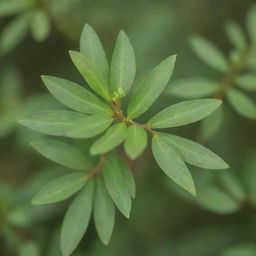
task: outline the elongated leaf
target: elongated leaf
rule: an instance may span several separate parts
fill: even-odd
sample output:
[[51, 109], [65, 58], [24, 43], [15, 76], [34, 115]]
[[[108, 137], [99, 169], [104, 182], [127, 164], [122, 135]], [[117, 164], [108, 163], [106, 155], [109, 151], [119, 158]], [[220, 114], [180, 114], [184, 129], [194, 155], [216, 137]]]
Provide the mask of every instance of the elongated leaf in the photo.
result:
[[256, 75], [252, 74], [248, 74], [244, 75], [239, 75], [241, 76], [237, 77], [236, 82], [237, 86], [241, 88], [242, 89], [249, 91], [256, 91]]
[[62, 226], [61, 233], [61, 249], [63, 256], [67, 256], [71, 255], [76, 248], [80, 242], [86, 231], [90, 220], [93, 205], [94, 191], [94, 181], [89, 181], [85, 188], [80, 192], [71, 204], [66, 212]]
[[45, 11], [39, 9], [34, 11], [33, 11], [31, 15], [32, 15], [30, 23], [32, 36], [34, 37], [34, 39], [40, 42], [46, 39], [50, 33], [51, 27], [50, 19]]
[[190, 173], [187, 167], [181, 158], [176, 152], [175, 150], [165, 138], [160, 135], [157, 135], [153, 137], [152, 142], [152, 149], [154, 157], [156, 161], [160, 167], [169, 178], [170, 178], [176, 183], [189, 192], [193, 195], [197, 194], [196, 193], [194, 182]]
[[80, 40], [80, 51], [95, 64], [97, 70], [101, 75], [104, 79], [104, 81], [108, 81], [109, 75], [109, 67], [106, 55], [102, 45], [96, 33], [90, 25], [86, 24], [85, 25], [82, 32]]
[[120, 123], [114, 125], [106, 131], [106, 133], [91, 146], [90, 151], [92, 155], [102, 154], [107, 152], [111, 150], [122, 143], [125, 140], [127, 132], [127, 128], [125, 124], [124, 123]]
[[108, 78], [107, 80], [98, 69], [94, 61], [93, 62], [90, 58], [83, 54], [75, 51], [70, 51], [70, 56], [74, 65], [75, 65], [78, 70], [90, 87], [96, 92], [104, 98], [108, 100], [110, 99]]
[[105, 165], [102, 171], [102, 173], [106, 187], [109, 193], [118, 209], [122, 212], [125, 217], [129, 218], [130, 214], [131, 206], [131, 200], [128, 189], [126, 180], [125, 180], [120, 168], [118, 157], [116, 154], [113, 153], [109, 155], [108, 154], [107, 159]]
[[209, 96], [213, 94], [219, 90], [220, 86], [217, 82], [205, 79], [195, 78], [191, 79], [182, 79], [174, 83], [170, 88], [167, 93], [180, 98], [191, 99], [195, 98], [199, 98]]
[[48, 76], [42, 76], [42, 79], [48, 89], [52, 95], [61, 102], [67, 106], [77, 111], [89, 114], [98, 114], [111, 115], [112, 111], [110, 107], [104, 103], [86, 89], [79, 85], [71, 81], [60, 78]]
[[227, 22], [225, 29], [226, 27], [226, 32], [229, 39], [232, 44], [233, 44], [236, 49], [243, 50], [246, 48], [247, 44], [246, 37], [242, 29], [237, 23], [229, 22], [228, 24]]
[[209, 41], [203, 38], [198, 36], [194, 36], [191, 40], [191, 46], [194, 51], [200, 59], [213, 68], [217, 70], [222, 72], [226, 72], [229, 70], [229, 66], [224, 55], [217, 49], [215, 45], [214, 45]]
[[219, 255], [222, 256], [252, 256], [256, 255], [256, 247], [255, 243], [241, 243], [233, 245], [231, 247], [225, 250]]
[[153, 128], [162, 128], [175, 127], [193, 123], [202, 119], [209, 115], [218, 108], [222, 102], [221, 100], [213, 99], [203, 99], [199, 100], [184, 101], [170, 106], [158, 113], [153, 118], [149, 120], [148, 125]]
[[134, 51], [129, 39], [125, 33], [121, 31], [118, 36], [113, 54], [112, 59], [110, 71], [110, 82], [113, 94], [113, 95], [118, 94], [118, 96], [122, 97], [126, 95], [131, 87], [134, 81], [136, 72], [136, 63]]
[[19, 16], [11, 21], [4, 29], [1, 35], [0, 40], [0, 54], [4, 54], [8, 53], [13, 49], [23, 40], [27, 33], [29, 28], [29, 16], [25, 14]]
[[89, 138], [101, 133], [110, 126], [112, 122], [112, 118], [103, 116], [88, 116], [76, 112], [60, 110], [53, 110], [49, 111], [44, 111], [36, 112], [29, 114], [19, 121], [22, 125], [32, 130], [43, 133], [48, 135], [69, 137], [76, 138]]
[[125, 151], [130, 158], [133, 159], [137, 158], [145, 149], [147, 145], [147, 135], [144, 129], [136, 126], [130, 126], [127, 130], [127, 136], [125, 141], [124, 146]]
[[128, 118], [131, 119], [135, 118], [139, 116], [145, 112], [156, 100], [160, 95], [168, 83], [171, 77], [176, 59], [176, 55], [169, 57], [163, 61], [150, 72], [146, 76], [140, 83], [135, 91], [130, 103], [128, 107]]
[[40, 191], [36, 194], [31, 203], [37, 205], [55, 203], [64, 200], [68, 198], [77, 192], [85, 185], [86, 181], [86, 177], [84, 173], [76, 173], [72, 174], [69, 174], [53, 180], [49, 183]]
[[47, 158], [68, 168], [69, 168], [82, 171], [86, 170], [92, 167], [90, 162], [80, 150], [66, 143], [57, 140], [51, 139], [40, 139], [42, 140], [35, 141], [31, 143], [32, 147], [38, 152]]
[[229, 103], [230, 103], [233, 108], [241, 115], [247, 118], [251, 119], [255, 119], [256, 117], [256, 106], [254, 102], [245, 94], [235, 89], [230, 89], [227, 94]]
[[169, 134], [161, 134], [162, 139], [163, 138], [174, 146], [177, 150], [183, 160], [188, 163], [202, 168], [213, 169], [224, 169], [229, 167], [222, 159], [213, 152], [201, 145], [190, 140], [177, 136]]
[[33, 0], [20, 0], [16, 1], [12, 0], [1, 0], [0, 5], [0, 17], [2, 17], [16, 14], [25, 10], [33, 3]]
[[251, 40], [255, 43], [256, 41], [256, 33], [255, 29], [256, 25], [256, 6], [255, 3], [251, 9], [250, 7], [250, 11], [249, 9], [246, 19], [246, 27], [249, 34]]
[[98, 178], [97, 181], [96, 185], [96, 189], [94, 205], [94, 221], [97, 232], [101, 240], [105, 245], [109, 244], [112, 234], [114, 226], [115, 220], [115, 208], [111, 198], [108, 193], [108, 192], [105, 187], [104, 182], [100, 179], [102, 178]]

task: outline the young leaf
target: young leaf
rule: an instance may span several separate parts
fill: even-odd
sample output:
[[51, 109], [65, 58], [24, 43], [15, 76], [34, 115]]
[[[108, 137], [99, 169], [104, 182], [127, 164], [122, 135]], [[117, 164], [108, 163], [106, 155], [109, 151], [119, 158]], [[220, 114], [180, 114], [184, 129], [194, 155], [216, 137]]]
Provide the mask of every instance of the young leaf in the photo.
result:
[[160, 167], [169, 178], [170, 178], [176, 183], [189, 192], [193, 195], [197, 194], [196, 193], [194, 182], [190, 173], [186, 165], [173, 147], [165, 138], [160, 135], [155, 135], [152, 140], [152, 149], [154, 157], [156, 161]]
[[221, 158], [211, 151], [205, 147], [199, 144], [187, 139], [177, 136], [169, 134], [161, 134], [162, 139], [163, 138], [174, 146], [183, 160], [188, 163], [202, 168], [211, 169], [224, 169], [229, 167]]
[[32, 15], [30, 23], [31, 28], [31, 32], [35, 40], [39, 41], [40, 42], [46, 39], [48, 36], [50, 32], [51, 28], [50, 18], [48, 16], [45, 11], [39, 9], [34, 11], [33, 11], [31, 15]]
[[111, 150], [119, 145], [125, 140], [127, 132], [127, 128], [125, 124], [123, 123], [118, 123], [109, 128], [106, 132], [101, 138], [94, 142], [90, 149], [90, 153], [94, 155], [101, 154], [103, 154]]
[[75, 173], [73, 174], [69, 174], [53, 180], [44, 187], [43, 187], [41, 191], [38, 192], [32, 200], [32, 204], [38, 205], [45, 204], [49, 204], [54, 203], [65, 200], [80, 190], [85, 184], [87, 182], [86, 177], [84, 173]]
[[70, 168], [76, 170], [84, 171], [92, 167], [90, 162], [80, 150], [64, 142], [52, 139], [40, 139], [42, 140], [35, 141], [31, 143], [32, 147], [38, 152], [47, 158], [68, 168]]
[[246, 27], [251, 40], [255, 43], [256, 41], [256, 33], [255, 29], [256, 25], [256, 5], [253, 5], [253, 7], [249, 9], [246, 19]]
[[246, 37], [242, 29], [237, 23], [229, 22], [228, 24], [227, 22], [225, 29], [226, 27], [226, 32], [228, 37], [230, 41], [234, 46], [235, 48], [239, 50], [243, 50], [246, 48], [247, 44]]
[[125, 180], [121, 170], [118, 158], [119, 157], [115, 154], [113, 153], [109, 155], [108, 154], [107, 159], [105, 165], [102, 172], [103, 178], [107, 189], [109, 193], [117, 207], [123, 214], [125, 217], [129, 218], [130, 214], [131, 206], [131, 200], [128, 189], [126, 180]]
[[104, 77], [100, 71], [99, 71], [98, 67], [93, 60], [88, 57], [88, 56], [76, 51], [70, 51], [70, 56], [73, 63], [76, 67], [85, 80], [92, 89], [104, 98], [108, 100], [110, 99], [109, 90], [108, 78]]
[[167, 93], [180, 98], [191, 99], [195, 98], [199, 98], [209, 96], [213, 94], [219, 90], [220, 86], [217, 82], [205, 79], [195, 78], [191, 78], [193, 79], [183, 79], [179, 80], [173, 84], [170, 88]]
[[105, 245], [109, 244], [112, 234], [114, 226], [115, 220], [115, 208], [111, 198], [108, 193], [104, 184], [104, 183], [100, 177], [96, 179], [96, 188], [94, 206], [94, 220], [96, 229], [99, 236], [101, 240]]
[[25, 14], [19, 16], [11, 21], [4, 29], [1, 35], [0, 40], [0, 54], [6, 54], [10, 52], [13, 49], [23, 40], [27, 33], [29, 28], [29, 16]]
[[173, 71], [176, 58], [176, 55], [169, 57], [163, 61], [150, 72], [146, 76], [140, 83], [136, 89], [130, 103], [128, 107], [128, 118], [131, 119], [135, 118], [139, 116], [145, 112], [156, 100], [165, 88], [169, 81], [171, 77]]
[[71, 204], [66, 212], [62, 226], [61, 233], [61, 249], [63, 256], [67, 256], [71, 255], [76, 248], [80, 242], [86, 231], [90, 220], [92, 210], [94, 194], [94, 180], [90, 180], [86, 186], [77, 196]]
[[194, 100], [184, 101], [170, 106], [160, 112], [148, 121], [148, 126], [154, 128], [164, 128], [175, 127], [193, 123], [202, 119], [209, 115], [218, 108], [222, 101], [215, 99], [202, 99], [198, 100]]
[[71, 81], [60, 78], [48, 76], [42, 76], [43, 81], [50, 92], [55, 98], [65, 105], [77, 111], [89, 114], [96, 114], [111, 115], [112, 111], [110, 107], [104, 103], [86, 89], [79, 85]]
[[228, 100], [231, 105], [238, 113], [247, 118], [251, 119], [255, 119], [256, 117], [256, 106], [255, 104], [248, 96], [241, 92], [235, 89], [232, 89], [227, 92]]
[[16, 14], [25, 10], [32, 4], [33, 4], [33, 0], [20, 0], [16, 1], [12, 0], [13, 1], [7, 0], [2, 0], [0, 3], [0, 18], [2, 17]]
[[108, 128], [111, 124], [113, 120], [112, 118], [103, 116], [86, 116], [86, 115], [71, 111], [57, 110], [51, 110], [49, 111], [42, 111], [36, 112], [26, 115], [23, 119], [19, 121], [22, 125], [32, 130], [43, 133], [47, 135], [60, 136], [75, 138], [89, 138], [101, 133]]
[[102, 45], [96, 33], [90, 25], [86, 24], [83, 29], [80, 40], [80, 49], [81, 53], [82, 53], [94, 63], [97, 73], [99, 73], [103, 78], [103, 79], [106, 83], [106, 85], [108, 85], [109, 73], [109, 67], [106, 55]]
[[129, 39], [125, 33], [121, 31], [118, 36], [113, 54], [112, 59], [110, 70], [110, 82], [113, 94], [118, 93], [121, 97], [126, 95], [131, 87], [134, 81], [136, 72], [136, 63], [134, 51]]
[[256, 75], [254, 74], [248, 74], [244, 75], [239, 75], [241, 76], [237, 77], [236, 82], [237, 86], [241, 88], [242, 89], [249, 91], [256, 91]]
[[191, 40], [191, 46], [194, 51], [200, 59], [213, 68], [217, 70], [222, 72], [226, 72], [229, 70], [229, 66], [225, 57], [216, 47], [215, 45], [214, 45], [209, 41], [203, 38], [198, 36], [194, 36]]
[[130, 126], [127, 130], [127, 134], [126, 139], [124, 144], [124, 148], [127, 155], [132, 159], [134, 159], [138, 157], [145, 149], [147, 145], [147, 135], [144, 129], [136, 126]]

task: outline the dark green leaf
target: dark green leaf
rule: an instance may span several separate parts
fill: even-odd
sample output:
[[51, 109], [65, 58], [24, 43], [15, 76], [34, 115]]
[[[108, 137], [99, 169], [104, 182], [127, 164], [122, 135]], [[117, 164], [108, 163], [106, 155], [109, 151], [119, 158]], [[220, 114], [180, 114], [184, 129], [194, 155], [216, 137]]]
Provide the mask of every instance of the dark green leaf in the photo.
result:
[[256, 25], [256, 5], [254, 4], [252, 8], [249, 9], [246, 19], [246, 27], [249, 34], [251, 40], [255, 43], [256, 41], [256, 33], [255, 29]]

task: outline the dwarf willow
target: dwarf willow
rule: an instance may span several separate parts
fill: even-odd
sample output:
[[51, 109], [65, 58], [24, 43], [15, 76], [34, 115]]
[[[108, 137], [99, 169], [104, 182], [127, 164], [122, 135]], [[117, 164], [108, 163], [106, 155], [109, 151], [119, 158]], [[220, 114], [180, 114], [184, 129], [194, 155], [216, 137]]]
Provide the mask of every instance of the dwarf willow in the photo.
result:
[[[70, 51], [70, 56], [74, 64], [89, 86], [90, 90], [73, 82], [60, 78], [48, 76], [42, 76], [42, 80], [52, 95], [72, 110], [57, 110], [34, 112], [23, 117], [20, 121], [22, 125], [44, 134], [79, 139], [94, 137], [103, 133], [100, 137], [95, 138], [87, 155], [79, 149], [64, 142], [48, 138], [32, 142], [34, 149], [47, 158], [77, 172], [53, 180], [40, 191], [33, 199], [33, 204], [46, 204], [64, 200], [74, 194], [78, 193], [66, 213], [61, 231], [61, 248], [64, 256], [70, 255], [76, 248], [86, 231], [91, 215], [94, 219], [95, 225], [100, 238], [104, 244], [108, 244], [114, 227], [115, 205], [125, 217], [129, 218], [133, 199], [135, 195], [135, 182], [131, 171], [125, 160], [114, 150], [120, 145], [124, 144], [124, 150], [131, 159], [137, 158], [145, 149], [150, 139], [151, 141], [153, 154], [157, 163], [166, 175], [183, 188], [192, 194], [196, 195], [196, 189], [191, 175], [186, 163], [209, 169], [221, 169], [228, 168], [227, 164], [213, 152], [195, 142], [173, 135], [155, 130], [181, 126], [196, 122], [208, 116], [220, 106], [222, 100], [216, 99], [188, 100], [168, 107], [149, 119], [147, 123], [141, 124], [134, 120], [147, 111], [158, 98], [169, 82], [175, 65], [176, 55], [171, 56], [165, 59], [146, 75], [136, 87], [128, 105], [127, 111], [123, 112], [122, 100], [128, 93], [135, 80], [136, 66], [134, 51], [129, 39], [123, 31], [119, 33], [110, 66], [109, 65], [102, 45], [96, 33], [89, 25], [85, 25], [81, 36], [80, 51]], [[98, 158], [98, 164], [91, 160], [90, 154]]]

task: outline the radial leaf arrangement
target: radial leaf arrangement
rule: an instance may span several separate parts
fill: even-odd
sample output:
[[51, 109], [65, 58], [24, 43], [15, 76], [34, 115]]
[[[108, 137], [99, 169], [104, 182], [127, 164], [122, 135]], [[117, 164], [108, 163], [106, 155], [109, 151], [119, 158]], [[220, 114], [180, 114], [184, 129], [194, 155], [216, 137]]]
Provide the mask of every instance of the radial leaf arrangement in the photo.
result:
[[[208, 97], [220, 99], [226, 99], [236, 112], [247, 118], [255, 120], [256, 118], [256, 105], [250, 97], [245, 93], [252, 93], [256, 91], [256, 10], [256, 5], [247, 12], [246, 24], [247, 36], [239, 24], [232, 22], [228, 22], [225, 27], [227, 36], [233, 47], [228, 58], [212, 43], [205, 39], [199, 36], [192, 37], [191, 42], [191, 46], [193, 50], [202, 61], [210, 67], [223, 74], [223, 78], [220, 82], [205, 78], [187, 78], [178, 80], [171, 86], [167, 92], [169, 94], [184, 99], [190, 99]], [[221, 108], [212, 115], [203, 121], [202, 130], [202, 138], [208, 138], [215, 134], [221, 126], [223, 117]], [[249, 41], [246, 39], [248, 34]]]
[[[77, 139], [96, 137], [88, 152], [99, 160], [97, 164], [92, 164], [89, 155], [85, 155], [77, 148], [64, 142], [53, 139], [43, 139], [31, 143], [34, 149], [47, 158], [77, 172], [55, 179], [45, 186], [33, 199], [33, 204], [45, 204], [58, 202], [77, 194], [66, 213], [61, 231], [61, 248], [64, 256], [68, 256], [75, 250], [86, 231], [91, 216], [93, 217], [98, 235], [104, 244], [108, 244], [113, 230], [115, 217], [115, 205], [127, 219], [130, 215], [132, 200], [135, 196], [135, 182], [131, 171], [126, 162], [115, 150], [119, 145], [123, 144], [124, 150], [131, 159], [137, 158], [146, 148], [149, 138], [152, 139], [152, 150], [156, 161], [165, 174], [179, 185], [192, 194], [196, 194], [194, 182], [186, 163], [208, 169], [223, 169], [229, 167], [224, 161], [209, 149], [190, 140], [155, 130], [181, 126], [196, 122], [208, 116], [220, 106], [222, 100], [214, 99], [188, 100], [168, 107], [154, 116], [144, 125], [133, 120], [145, 113], [158, 98], [169, 82], [174, 68], [176, 56], [171, 56], [165, 59], [148, 73], [140, 83], [134, 85], [136, 66], [134, 51], [129, 39], [122, 30], [118, 35], [110, 66], [98, 36], [92, 28], [86, 24], [82, 33], [80, 45], [80, 51], [69, 51], [72, 61], [90, 88], [86, 88], [68, 80], [49, 76], [42, 76], [42, 80], [51, 94], [72, 110], [56, 110], [35, 112], [25, 116], [20, 120], [21, 124], [33, 130], [48, 135], [67, 137]], [[127, 96], [132, 85], [135, 87], [126, 111], [124, 112], [121, 104], [123, 97]]]
[[48, 36], [50, 32], [51, 26], [51, 21], [47, 10], [42, 1], [36, 0], [2, 0], [0, 3], [0, 18], [8, 16], [15, 16], [7, 25], [0, 36], [0, 55], [5, 54], [9, 52], [19, 44], [25, 37], [30, 30], [32, 35], [35, 40], [40, 42], [45, 40]]

